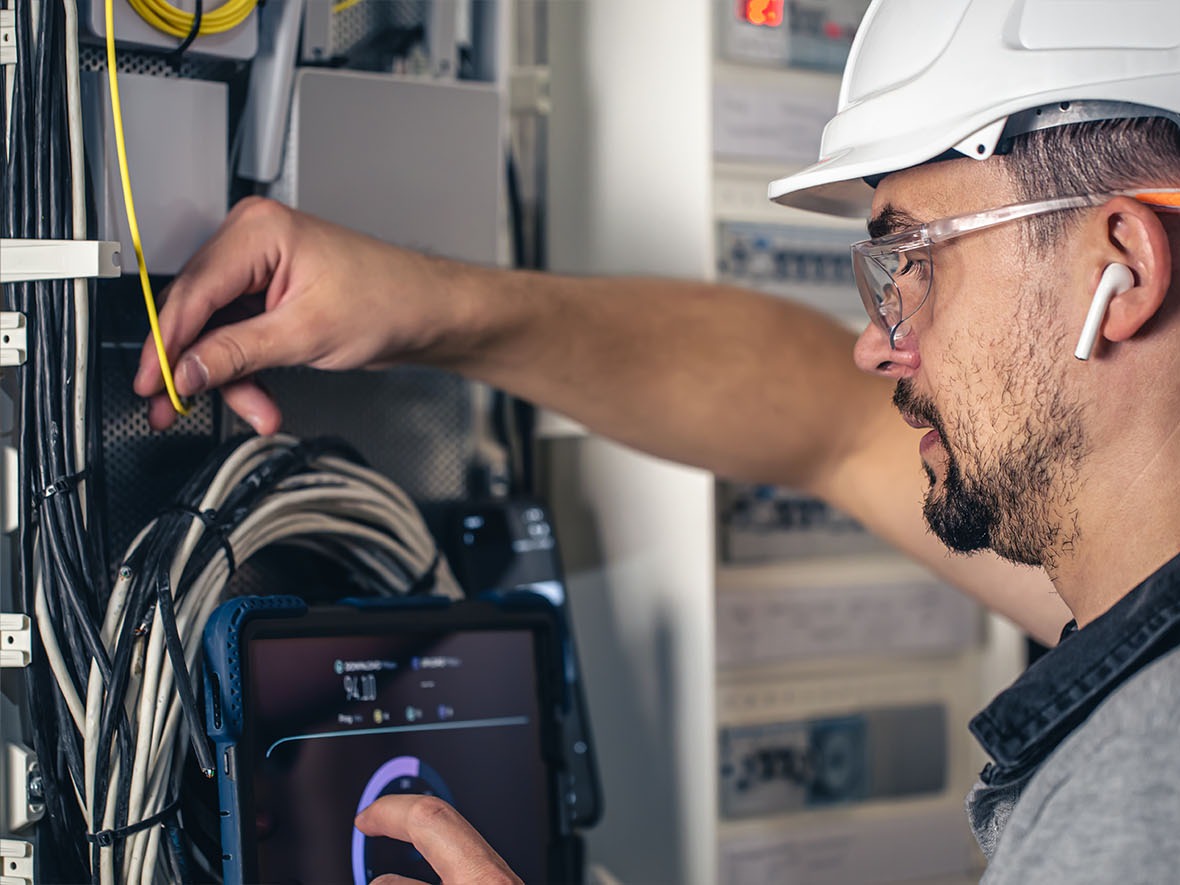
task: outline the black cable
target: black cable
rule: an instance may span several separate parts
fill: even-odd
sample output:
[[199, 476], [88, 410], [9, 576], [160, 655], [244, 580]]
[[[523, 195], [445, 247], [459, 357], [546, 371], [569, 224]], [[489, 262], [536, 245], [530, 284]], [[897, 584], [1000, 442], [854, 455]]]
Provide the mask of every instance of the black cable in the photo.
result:
[[[106, 700], [100, 718], [96, 757], [99, 763], [96, 767], [93, 803], [93, 813], [95, 821], [103, 821], [105, 816], [111, 771], [110, 766], [104, 763], [110, 756], [110, 749], [117, 724], [118, 712], [123, 709], [127, 683], [130, 676], [130, 662], [135, 638], [134, 633], [138, 618], [133, 616], [143, 611], [142, 599], [135, 596], [132, 591], [138, 589], [141, 598], [145, 582], [137, 576], [128, 591], [127, 607], [128, 615], [122, 623], [112, 664], [112, 678], [106, 687]], [[92, 849], [92, 868], [97, 874], [100, 862], [100, 846], [94, 845]], [[130, 771], [120, 771], [121, 776], [130, 777]]]
[[[27, 153], [31, 144], [37, 146], [30, 164], [25, 165], [24, 191], [20, 196], [27, 212], [19, 235], [53, 236], [60, 212], [59, 202], [62, 197], [58, 166], [53, 148], [50, 129], [58, 111], [56, 96], [50, 90], [50, 58], [54, 50], [58, 8], [53, 2], [42, 7], [41, 30], [36, 54], [24, 40], [18, 52], [22, 52], [26, 91], [21, 111], [25, 118], [19, 150]], [[77, 747], [61, 729], [60, 724], [68, 715], [59, 696], [55, 693], [52, 714], [56, 721], [53, 727], [36, 716], [42, 731], [48, 733], [40, 742], [44, 759], [62, 758], [61, 766], [46, 766], [50, 772], [63, 767], [69, 772], [78, 769], [79, 757]], [[22, 434], [26, 475], [31, 473], [28, 455], [33, 447], [28, 442], [37, 436], [38, 425], [33, 394], [41, 385], [24, 384]], [[39, 303], [53, 298], [52, 286], [41, 284], [34, 287], [24, 287], [24, 308], [28, 316], [29, 300]], [[33, 554], [24, 558], [22, 583], [29, 611], [32, 607]], [[32, 554], [35, 549], [32, 543], [33, 517], [27, 484], [25, 497], [26, 535], [22, 550]], [[34, 348], [42, 326], [30, 315], [31, 330], [34, 334]], [[25, 370], [22, 381], [29, 381], [35, 372]], [[38, 365], [39, 351], [31, 354], [34, 365]], [[58, 796], [67, 792], [54, 786]], [[54, 751], [46, 754], [46, 745]]]
[[174, 674], [174, 682], [180, 698], [182, 710], [189, 728], [193, 749], [204, 774], [211, 778], [216, 772], [216, 765], [204, 733], [204, 721], [196, 702], [191, 679], [184, 657], [184, 652], [177, 628], [173, 606], [173, 598], [167, 572], [162, 572], [157, 577], [155, 589], [161, 627], [164, 631], [166, 649]]
[[164, 825], [166, 829], [166, 843], [168, 850], [167, 856], [173, 866], [171, 880], [182, 885], [189, 885], [193, 880], [186, 850], [182, 838], [182, 831], [173, 812]]
[[507, 153], [506, 169], [507, 189], [513, 258], [513, 266], [519, 269], [525, 267], [527, 262], [524, 228], [524, 212], [517, 166], [514, 154], [510, 149]]
[[[15, 8], [17, 63], [9, 132], [11, 146], [6, 157], [4, 225], [7, 237], [36, 236], [45, 191], [57, 185], [34, 174], [40, 105], [38, 94], [37, 66], [30, 3], [16, 3]], [[61, 712], [54, 700], [53, 682], [38, 637], [34, 637], [33, 663], [26, 670], [27, 693], [35, 750], [47, 770], [61, 754], [64, 766], [69, 766], [68, 747], [57, 738]], [[26, 467], [19, 478], [21, 523], [18, 538], [20, 558], [20, 593], [27, 611], [32, 611], [35, 526], [32, 515], [30, 489], [31, 471]], [[35, 423], [32, 417], [36, 389], [34, 372], [27, 370], [20, 373], [18, 396], [21, 414], [18, 444], [21, 465], [31, 465], [36, 447]], [[49, 828], [56, 834], [78, 832], [80, 818], [68, 789], [59, 791], [56, 779], [46, 776], [44, 787]], [[67, 842], [49, 857], [43, 856], [45, 873], [69, 882], [80, 861], [75, 842]], [[39, 287], [27, 283], [4, 287], [7, 305], [31, 318]], [[51, 10], [47, 26], [52, 28], [54, 21]]]
[[172, 63], [178, 75], [184, 54], [198, 37], [203, 15], [203, 0], [195, 0], [192, 24], [188, 33], [182, 41], [173, 52], [171, 56]]
[[[26, 315], [30, 340], [28, 363], [20, 375], [20, 531], [19, 538], [21, 595], [26, 612], [35, 612], [38, 575], [47, 609], [45, 627], [56, 635], [72, 690], [84, 697], [92, 660], [108, 679], [111, 671], [96, 627], [103, 582], [92, 529], [97, 523], [92, 500], [83, 506], [76, 489], [66, 488], [46, 500], [41, 490], [63, 478], [81, 473], [77, 450], [96, 452], [96, 427], [86, 424], [87, 439], [79, 438], [74, 402], [80, 379], [76, 374], [77, 353], [90, 342], [86, 330], [77, 329], [78, 310], [73, 282], [56, 281], [14, 286], [6, 292], [6, 301]], [[42, 3], [38, 33], [34, 39], [28, 3], [16, 3], [18, 63], [10, 129], [12, 145], [5, 159], [3, 226], [10, 237], [73, 238], [73, 189], [66, 85], [64, 9], [58, 0]], [[27, 675], [34, 747], [42, 761], [51, 843], [60, 847], [47, 862], [46, 881], [77, 881], [90, 874], [84, 856], [78, 852], [77, 835], [84, 827], [81, 811], [73, 800], [74, 786], [84, 780], [84, 747], [70, 711], [49, 670], [39, 636], [36, 641], [39, 652]], [[131, 745], [126, 737], [126, 715], [120, 712], [123, 728], [117, 755], [124, 770], [132, 763]]]

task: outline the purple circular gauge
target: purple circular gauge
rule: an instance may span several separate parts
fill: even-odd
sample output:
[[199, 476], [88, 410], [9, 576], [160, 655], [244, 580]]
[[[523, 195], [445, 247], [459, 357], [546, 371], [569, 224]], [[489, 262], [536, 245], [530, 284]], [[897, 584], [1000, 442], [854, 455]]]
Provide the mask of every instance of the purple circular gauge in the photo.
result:
[[[400, 756], [387, 761], [375, 772], [366, 785], [357, 808], [357, 814], [383, 795], [398, 794], [421, 794], [436, 795], [453, 805], [453, 800], [449, 789], [434, 769], [414, 756]], [[352, 863], [355, 885], [367, 885], [376, 874], [368, 869], [369, 865], [366, 855], [368, 838], [358, 829], [354, 828], [352, 843]]]

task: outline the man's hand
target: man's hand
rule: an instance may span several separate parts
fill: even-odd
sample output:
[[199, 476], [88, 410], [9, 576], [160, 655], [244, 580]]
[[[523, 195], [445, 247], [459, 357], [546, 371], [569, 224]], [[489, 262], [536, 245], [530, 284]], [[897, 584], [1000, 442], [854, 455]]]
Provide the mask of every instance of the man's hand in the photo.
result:
[[[444, 885], [521, 885], [521, 881], [498, 855], [456, 810], [438, 797], [413, 795], [388, 795], [380, 798], [361, 812], [355, 820], [355, 826], [368, 836], [384, 836], [412, 843], [439, 876]], [[394, 875], [380, 875], [372, 885], [389, 885], [417, 881]]]
[[[460, 265], [406, 251], [257, 197], [238, 202], [218, 231], [188, 263], [164, 293], [160, 322], [180, 396], [190, 396], [220, 386], [226, 403], [261, 433], [276, 432], [282, 419], [276, 404], [251, 378], [255, 372], [269, 367], [304, 365], [325, 369], [376, 367], [423, 355], [464, 314], [455, 299], [455, 278], [464, 272]], [[152, 398], [149, 416], [153, 428], [167, 427], [175, 417], [166, 397], [154, 344], [149, 340], [144, 346], [134, 387], [139, 395]], [[214, 315], [230, 307], [236, 322], [207, 328]]]

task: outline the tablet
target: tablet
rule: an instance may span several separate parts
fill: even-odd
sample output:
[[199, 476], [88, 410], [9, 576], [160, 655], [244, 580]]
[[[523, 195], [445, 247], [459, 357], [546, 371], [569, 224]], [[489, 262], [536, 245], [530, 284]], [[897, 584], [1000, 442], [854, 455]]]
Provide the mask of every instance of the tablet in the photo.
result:
[[246, 597], [226, 603], [213, 615], [205, 632], [207, 729], [217, 746], [225, 882], [367, 883], [382, 873], [396, 873], [425, 881], [439, 880], [411, 845], [384, 838], [367, 838], [351, 825], [356, 813], [381, 796], [393, 793], [434, 794], [453, 804], [526, 882], [570, 881], [573, 850], [561, 789], [563, 764], [556, 718], [562, 705], [562, 654], [551, 607], [541, 599], [505, 604], [486, 601], [406, 600], [309, 609], [295, 597]]

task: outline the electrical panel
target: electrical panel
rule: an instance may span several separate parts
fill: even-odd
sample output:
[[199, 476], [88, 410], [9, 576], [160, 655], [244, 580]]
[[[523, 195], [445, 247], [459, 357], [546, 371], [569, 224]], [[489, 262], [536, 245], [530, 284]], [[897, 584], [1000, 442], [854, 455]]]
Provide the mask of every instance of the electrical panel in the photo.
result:
[[877, 656], [871, 667], [859, 668], [845, 661], [839, 670], [800, 665], [723, 672], [718, 685], [719, 799], [719, 882], [867, 883], [965, 879], [975, 856], [962, 814], [963, 795], [973, 781], [975, 758], [963, 741], [954, 739], [974, 711], [976, 659], [968, 655], [929, 666], [913, 660]]
[[783, 486], [729, 482], [718, 487], [719, 558], [725, 563], [749, 564], [796, 556], [819, 556], [840, 554], [882, 552], [888, 546], [852, 518], [818, 499], [804, 495]]
[[[978, 763], [965, 724], [982, 697], [983, 661], [991, 637], [979, 607], [926, 570], [911, 563], [847, 515], [797, 489], [717, 480], [716, 493], [718, 555], [714, 627], [717, 676], [717, 881], [744, 885], [778, 881], [809, 884], [968, 880], [978, 859], [961, 805]], [[817, 161], [824, 127], [836, 110], [842, 68], [867, 3], [862, 0], [801, 0], [781, 2], [716, 3], [717, 28], [712, 82], [712, 183], [715, 280], [803, 303], [857, 333], [868, 323], [853, 273], [849, 246], [866, 237], [864, 220], [833, 219], [778, 207], [767, 200], [766, 183]]]
[[726, 820], [826, 807], [833, 805], [942, 793], [947, 783], [946, 710], [939, 704], [864, 710], [838, 717], [723, 728], [720, 733], [721, 787], [721, 813]]
[[[506, 264], [510, 256], [506, 137], [509, 128], [507, 29], [514, 11], [509, 1], [270, 0], [264, 12], [311, 55], [274, 53], [275, 27], [259, 36], [264, 4], [171, 0], [169, 15], [240, 16], [227, 31], [185, 39], [143, 16], [163, 7], [155, 0], [111, 0], [121, 111], [114, 111], [105, 50], [107, 0], [71, 4], [0, 1], [0, 110], [8, 134], [3, 165], [26, 177], [12, 180], [17, 224], [61, 227], [49, 233], [3, 232], [4, 307], [0, 314], [0, 879], [7, 885], [82, 878], [92, 856], [85, 830], [97, 830], [94, 856], [135, 858], [162, 858], [154, 876], [145, 864], [143, 881], [180, 881], [165, 844], [176, 810], [150, 804], [175, 791], [183, 802], [203, 803], [209, 787], [186, 754], [176, 706], [179, 692], [163, 689], [173, 714], [153, 735], [184, 777], [161, 777], [167, 765], [97, 767], [98, 777], [146, 778], [146, 786], [108, 820], [87, 821], [82, 806], [105, 792], [73, 789], [83, 764], [74, 741], [45, 741], [46, 722], [69, 740], [84, 731], [75, 709], [90, 703], [84, 665], [63, 672], [48, 647], [63, 619], [34, 610], [34, 570], [55, 580], [49, 604], [62, 605], [61, 587], [78, 592], [71, 618], [103, 622], [112, 580], [136, 579], [121, 557], [148, 524], [177, 512], [178, 492], [218, 446], [243, 429], [211, 395], [196, 397], [170, 432], [155, 434], [131, 385], [147, 329], [121, 178], [130, 177], [147, 271], [157, 294], [217, 229], [234, 201], [272, 186], [292, 204], [395, 243], [488, 265]], [[490, 401], [460, 377], [412, 369], [346, 374], [292, 370], [274, 383], [294, 431], [347, 437], [418, 501], [461, 498], [490, 485], [488, 461], [507, 460], [490, 428]], [[73, 507], [84, 499], [101, 511], [102, 539], [91, 522], [72, 526], [96, 580], [59, 579], [79, 550], [62, 548], [61, 569], [28, 560], [28, 549], [52, 555], [50, 506]], [[247, 148], [244, 110], [255, 93], [277, 157], [272, 180], [247, 178], [237, 160]], [[229, 565], [234, 594], [270, 590], [280, 557], [245, 557]], [[217, 843], [185, 813], [186, 856], [197, 879], [219, 866]], [[44, 451], [55, 444], [68, 451], [105, 456], [59, 472]], [[164, 635], [162, 603], [128, 637]], [[90, 654], [74, 631], [59, 645], [67, 656]], [[592, 823], [594, 807], [582, 788], [578, 791], [579, 823]], [[135, 752], [138, 703], [128, 703], [132, 745], [115, 751]], [[52, 401], [38, 405], [36, 432], [22, 422], [36, 398]], [[589, 723], [584, 723], [574, 752], [589, 756]], [[212, 509], [180, 521], [209, 530]], [[273, 82], [251, 63], [264, 49]], [[174, 673], [167, 664], [150, 675], [171, 686]], [[131, 827], [147, 819], [139, 833], [120, 834], [119, 813]], [[232, 555], [233, 544], [222, 537], [213, 558]], [[300, 576], [327, 585], [327, 577], [309, 566]], [[314, 59], [316, 37], [326, 34], [324, 58]], [[147, 683], [143, 668], [129, 680], [133, 691]], [[75, 693], [55, 693], [72, 671]], [[185, 644], [194, 638], [187, 620], [178, 629]], [[46, 334], [61, 339], [61, 353], [46, 345]], [[147, 852], [113, 847], [150, 842]], [[82, 219], [69, 231], [71, 202]], [[61, 313], [35, 313], [36, 301]], [[517, 157], [517, 174], [534, 171]], [[7, 162], [15, 151], [28, 168]]]
[[872, 657], [955, 656], [969, 651], [980, 642], [982, 632], [978, 606], [924, 569], [895, 554], [827, 556], [807, 556], [750, 566], [725, 566], [720, 574], [716, 610], [717, 666], [735, 668], [811, 660], [859, 661]]
[[721, 57], [729, 61], [745, 64], [808, 68], [837, 73], [842, 71], [858, 25], [868, 5], [867, 0], [728, 0], [715, 4], [719, 9], [719, 47]]
[[864, 238], [844, 228], [832, 227], [805, 227], [799, 224], [723, 221], [718, 226], [717, 276], [719, 280], [791, 298], [833, 315], [855, 329], [866, 323], [864, 308], [856, 289], [849, 248], [853, 241]]

